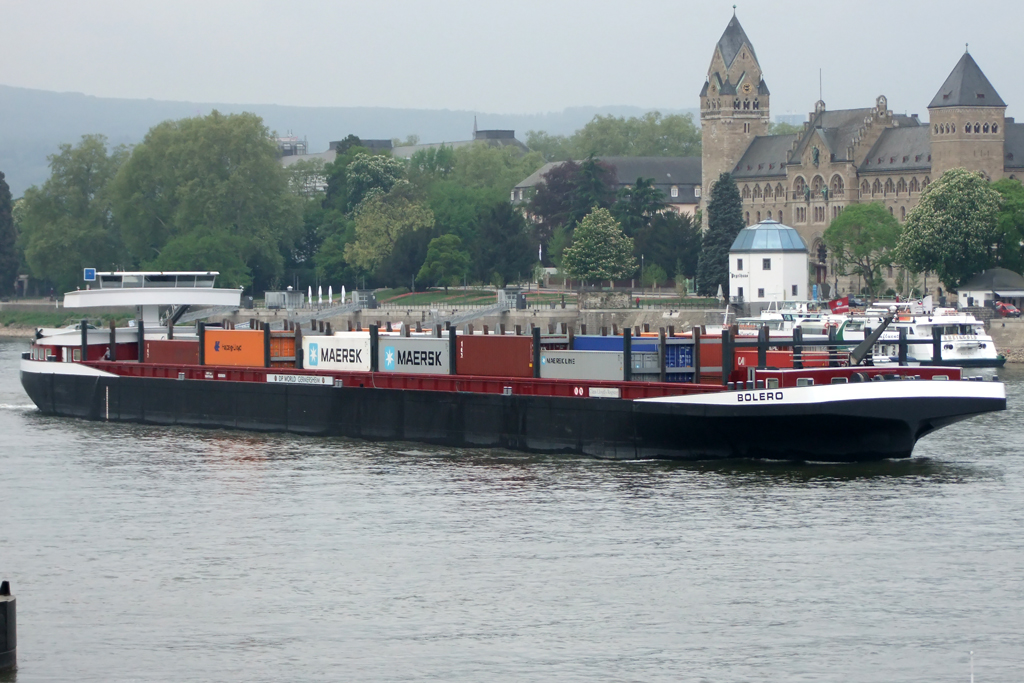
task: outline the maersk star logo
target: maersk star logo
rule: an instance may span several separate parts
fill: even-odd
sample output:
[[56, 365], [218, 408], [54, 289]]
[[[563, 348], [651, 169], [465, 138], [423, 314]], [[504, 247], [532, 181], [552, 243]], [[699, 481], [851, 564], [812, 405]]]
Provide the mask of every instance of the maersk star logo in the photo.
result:
[[318, 365], [318, 343], [309, 343], [309, 350], [308, 365], [313, 366]]
[[394, 347], [385, 347], [385, 370], [395, 370], [395, 351]]

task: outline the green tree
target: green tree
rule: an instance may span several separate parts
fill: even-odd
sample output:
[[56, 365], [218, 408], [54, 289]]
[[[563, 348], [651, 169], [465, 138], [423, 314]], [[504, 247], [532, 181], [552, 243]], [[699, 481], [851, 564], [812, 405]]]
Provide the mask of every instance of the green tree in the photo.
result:
[[451, 147], [442, 145], [436, 148], [432, 147], [416, 151], [410, 159], [407, 174], [409, 181], [418, 187], [425, 190], [429, 188], [433, 183], [450, 178], [455, 168], [456, 161], [455, 150]]
[[653, 179], [638, 178], [632, 187], [624, 187], [618, 192], [617, 199], [611, 210], [613, 214], [622, 226], [624, 233], [630, 237], [634, 237], [643, 229], [649, 226], [654, 218], [666, 209], [665, 195], [662, 191], [655, 187]]
[[564, 250], [562, 260], [562, 269], [568, 277], [586, 282], [594, 281], [613, 280], [630, 276], [636, 271], [636, 262], [633, 256], [633, 241], [624, 235], [619, 224], [607, 209], [596, 207], [591, 213], [584, 217], [574, 231], [572, 245]]
[[286, 168], [289, 176], [289, 186], [293, 192], [304, 199], [322, 201], [325, 192], [326, 164], [323, 159], [315, 158], [311, 159], [303, 159], [295, 162]]
[[1024, 187], [1018, 180], [1005, 178], [992, 183], [992, 188], [999, 192], [1001, 199], [997, 220], [998, 236], [996, 250], [996, 259], [998, 265], [1018, 273], [1024, 271]]
[[449, 234], [432, 239], [429, 244], [426, 258], [418, 274], [416, 279], [429, 284], [444, 285], [446, 293], [449, 285], [456, 285], [469, 273], [470, 257], [462, 248], [462, 241], [455, 235]]
[[455, 163], [452, 176], [455, 181], [469, 187], [492, 188], [499, 190], [507, 197], [514, 186], [542, 166], [544, 161], [541, 155], [535, 152], [523, 154], [521, 148], [514, 146], [505, 146], [493, 147], [482, 142], [475, 143], [455, 149]]
[[591, 156], [582, 163], [568, 161], [553, 167], [544, 176], [544, 181], [537, 188], [529, 205], [529, 212], [538, 219], [537, 231], [541, 241], [549, 241], [557, 229], [563, 228], [568, 236], [575, 227], [594, 207], [611, 208], [615, 197], [613, 189], [614, 173], [612, 168]]
[[17, 246], [17, 237], [13, 215], [13, 205], [11, 193], [3, 172], [0, 172], [0, 294], [9, 294], [13, 292], [20, 264], [20, 256]]
[[208, 243], [229, 244], [246, 265], [250, 276], [237, 278], [237, 282], [251, 278], [255, 288], [274, 286], [283, 273], [284, 253], [301, 231], [301, 199], [289, 189], [289, 175], [281, 166], [269, 131], [258, 116], [250, 113], [223, 115], [214, 110], [211, 115], [164, 122], [152, 128], [120, 169], [111, 186], [114, 213], [119, 221], [120, 233], [132, 261], [144, 267], [160, 267], [163, 248], [175, 241], [174, 262], [193, 270], [207, 270], [207, 259], [203, 252], [183, 246], [209, 236]]
[[734, 180], [729, 173], [721, 173], [713, 188], [708, 206], [708, 228], [703, 237], [701, 252], [698, 260], [697, 277], [697, 288], [699, 293], [706, 296], [716, 296], [720, 284], [724, 296], [729, 296], [729, 251], [738, 234], [744, 227], [742, 212], [742, 201]]
[[348, 191], [348, 211], [356, 210], [361, 202], [373, 196], [385, 195], [398, 183], [404, 178], [405, 168], [404, 162], [387, 155], [380, 154], [374, 155], [363, 153], [358, 153], [347, 167], [346, 172]]
[[692, 277], [696, 274], [699, 255], [701, 251], [701, 233], [698, 221], [685, 214], [678, 214], [673, 211], [664, 211], [657, 214], [651, 219], [650, 224], [641, 228], [635, 237], [635, 255], [643, 255], [647, 264], [657, 264], [671, 277]]
[[59, 293], [73, 289], [80, 280], [83, 267], [111, 268], [123, 260], [124, 251], [111, 208], [110, 184], [128, 153], [122, 146], [109, 152], [105, 136], [87, 135], [75, 146], [61, 144], [59, 153], [49, 157], [51, 176], [42, 186], [29, 188], [24, 195], [20, 224], [21, 228], [20, 243], [24, 251], [27, 264], [33, 276], [51, 282]]
[[474, 241], [468, 245], [473, 256], [471, 273], [477, 280], [485, 282], [511, 282], [525, 274], [530, 273], [537, 262], [537, 243], [523, 214], [505, 199], [491, 205], [489, 209], [480, 219]]
[[640, 116], [631, 118], [598, 115], [571, 136], [551, 136], [543, 132], [531, 131], [527, 132], [527, 144], [530, 149], [540, 152], [546, 161], [562, 161], [572, 159], [581, 159], [591, 154], [599, 156], [699, 156], [701, 152], [701, 133], [690, 114], [682, 115], [676, 114], [663, 116], [660, 112], [654, 111]]
[[881, 267], [892, 265], [895, 248], [901, 232], [900, 224], [879, 201], [866, 204], [855, 204], [846, 207], [824, 232], [823, 238], [826, 246], [835, 259], [842, 274], [855, 274], [861, 276], [868, 287], [870, 296], [875, 297], [884, 281], [881, 276]]
[[668, 278], [666, 271], [661, 266], [656, 263], [645, 266], [642, 279], [642, 285], [648, 287], [657, 286], [659, 283], [664, 284]]
[[797, 134], [803, 131], [802, 126], [795, 125], [783, 122], [772, 122], [769, 124], [768, 133], [770, 135], [782, 135]]
[[919, 204], [909, 213], [896, 249], [896, 260], [913, 271], [934, 271], [948, 291], [956, 291], [962, 282], [993, 264], [994, 256], [992, 247], [998, 240], [997, 220], [1000, 206], [1000, 195], [978, 174], [961, 168], [948, 170], [922, 192]]
[[355, 240], [344, 245], [345, 261], [367, 273], [371, 273], [390, 255], [399, 237], [407, 231], [428, 228], [434, 224], [434, 215], [428, 207], [412, 198], [407, 184], [395, 186], [388, 194], [374, 194], [360, 204], [354, 215]]
[[245, 253], [248, 246], [244, 237], [224, 231], [199, 230], [193, 233], [186, 233], [177, 235], [164, 245], [159, 255], [148, 264], [152, 269], [165, 271], [196, 270], [196, 264], [202, 264], [204, 269], [219, 272], [218, 285], [236, 288], [247, 288], [253, 283], [250, 269], [241, 255]]

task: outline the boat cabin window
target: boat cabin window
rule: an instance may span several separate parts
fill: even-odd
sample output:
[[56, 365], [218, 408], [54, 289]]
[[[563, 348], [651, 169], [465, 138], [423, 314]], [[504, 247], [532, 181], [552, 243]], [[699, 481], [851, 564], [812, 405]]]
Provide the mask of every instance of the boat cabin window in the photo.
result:
[[106, 273], [98, 274], [99, 286], [103, 289], [143, 288], [170, 288], [177, 287], [192, 288], [197, 287], [213, 289], [217, 273], [180, 272], [182, 273]]
[[813, 386], [814, 382], [813, 378], [797, 378], [796, 383], [796, 387], [802, 387]]
[[831, 377], [831, 384], [844, 384], [848, 383], [848, 378], [844, 377]]
[[81, 361], [81, 349], [79, 348], [75, 348], [77, 349], [73, 349], [73, 355], [72, 357], [73, 361]]
[[779, 378], [766, 378], [766, 389], [778, 389], [779, 385]]

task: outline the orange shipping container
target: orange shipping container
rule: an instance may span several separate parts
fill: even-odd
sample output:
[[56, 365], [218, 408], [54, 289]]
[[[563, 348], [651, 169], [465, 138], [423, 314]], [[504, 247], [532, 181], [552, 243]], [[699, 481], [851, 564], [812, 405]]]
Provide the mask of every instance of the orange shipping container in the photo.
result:
[[456, 340], [456, 374], [463, 375], [518, 377], [533, 377], [532, 352], [532, 338], [525, 336], [512, 336], [490, 335], [483, 336], [459, 335]]
[[294, 360], [295, 352], [295, 342], [294, 333], [289, 331], [285, 333], [272, 333], [270, 353], [272, 361]]
[[205, 365], [264, 367], [264, 332], [260, 330], [226, 330], [206, 329], [205, 334], [204, 347]]

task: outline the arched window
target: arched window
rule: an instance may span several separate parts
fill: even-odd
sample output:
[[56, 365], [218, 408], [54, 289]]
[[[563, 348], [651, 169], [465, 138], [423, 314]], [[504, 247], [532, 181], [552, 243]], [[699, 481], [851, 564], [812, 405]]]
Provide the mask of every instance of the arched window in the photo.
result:
[[944, 133], [948, 134], [950, 132], [949, 129], [949, 124], [945, 124], [944, 127]]
[[916, 177], [913, 177], [909, 185], [909, 193], [915, 193], [919, 191], [920, 187], [918, 181]]
[[895, 193], [895, 187], [893, 182], [890, 177], [886, 182], [884, 188], [885, 194], [888, 195]]
[[774, 194], [772, 186], [771, 187], [770, 183], [765, 185], [763, 195], [766, 199], [772, 199]]
[[868, 195], [870, 192], [870, 186], [867, 180], [864, 180], [861, 185], [861, 195], [864, 196]]
[[922, 183], [921, 187], [922, 191], [930, 184], [930, 180], [928, 176], [925, 176]]
[[783, 221], [783, 213], [781, 209], [778, 214], [778, 220], [781, 224]]
[[935, 124], [934, 127], [934, 133], [937, 134], [938, 134], [939, 130], [938, 129], [938, 124]]
[[907, 184], [904, 178], [900, 178], [896, 185], [896, 192], [897, 196], [907, 193]]
[[998, 133], [998, 125], [997, 123], [993, 123], [992, 126], [992, 133]]
[[844, 195], [845, 188], [843, 178], [837, 174], [833, 176], [830, 185], [830, 192], [833, 197], [839, 197]]
[[906, 219], [906, 207], [901, 207], [900, 216], [900, 220], [903, 221]]
[[750, 225], [750, 214], [749, 212], [745, 212], [745, 223], [746, 225]]
[[806, 185], [805, 180], [801, 176], [797, 176], [795, 180], [793, 185], [794, 199], [801, 199], [803, 198]]
[[980, 128], [980, 123], [975, 123], [974, 126], [974, 133], [980, 133], [981, 127]]
[[738, 98], [734, 100], [734, 109], [738, 110], [739, 109], [740, 109], [741, 104], [739, 99]]
[[973, 125], [969, 122], [967, 122], [965, 127], [965, 131], [968, 135], [971, 131], [971, 125]]
[[955, 134], [956, 132], [956, 126], [954, 122], [952, 125], [951, 123], [951, 132]]
[[812, 183], [812, 194], [813, 198], [819, 198], [821, 195], [821, 191], [824, 186], [824, 179], [819, 175], [813, 178]]
[[760, 185], [755, 185], [753, 191], [753, 199], [762, 199], [762, 191]]
[[881, 194], [882, 188], [881, 182], [876, 178], [872, 186], [872, 195]]
[[986, 123], [983, 126], [983, 133], [987, 133], [986, 134], [989, 132], [989, 125], [990, 124]]
[[780, 199], [785, 199], [785, 192], [783, 187], [780, 183], [776, 185], [775, 196]]
[[761, 222], [761, 213], [759, 210], [756, 214], [756, 222], [759, 223]]
[[772, 212], [770, 209], [767, 213], [767, 218], [768, 220], [772, 220]]
[[894, 215], [894, 211], [892, 207], [889, 207], [888, 210], [891, 216]]
[[750, 199], [751, 195], [751, 192], [748, 184], [743, 186], [742, 194], [742, 198], [745, 199]]

